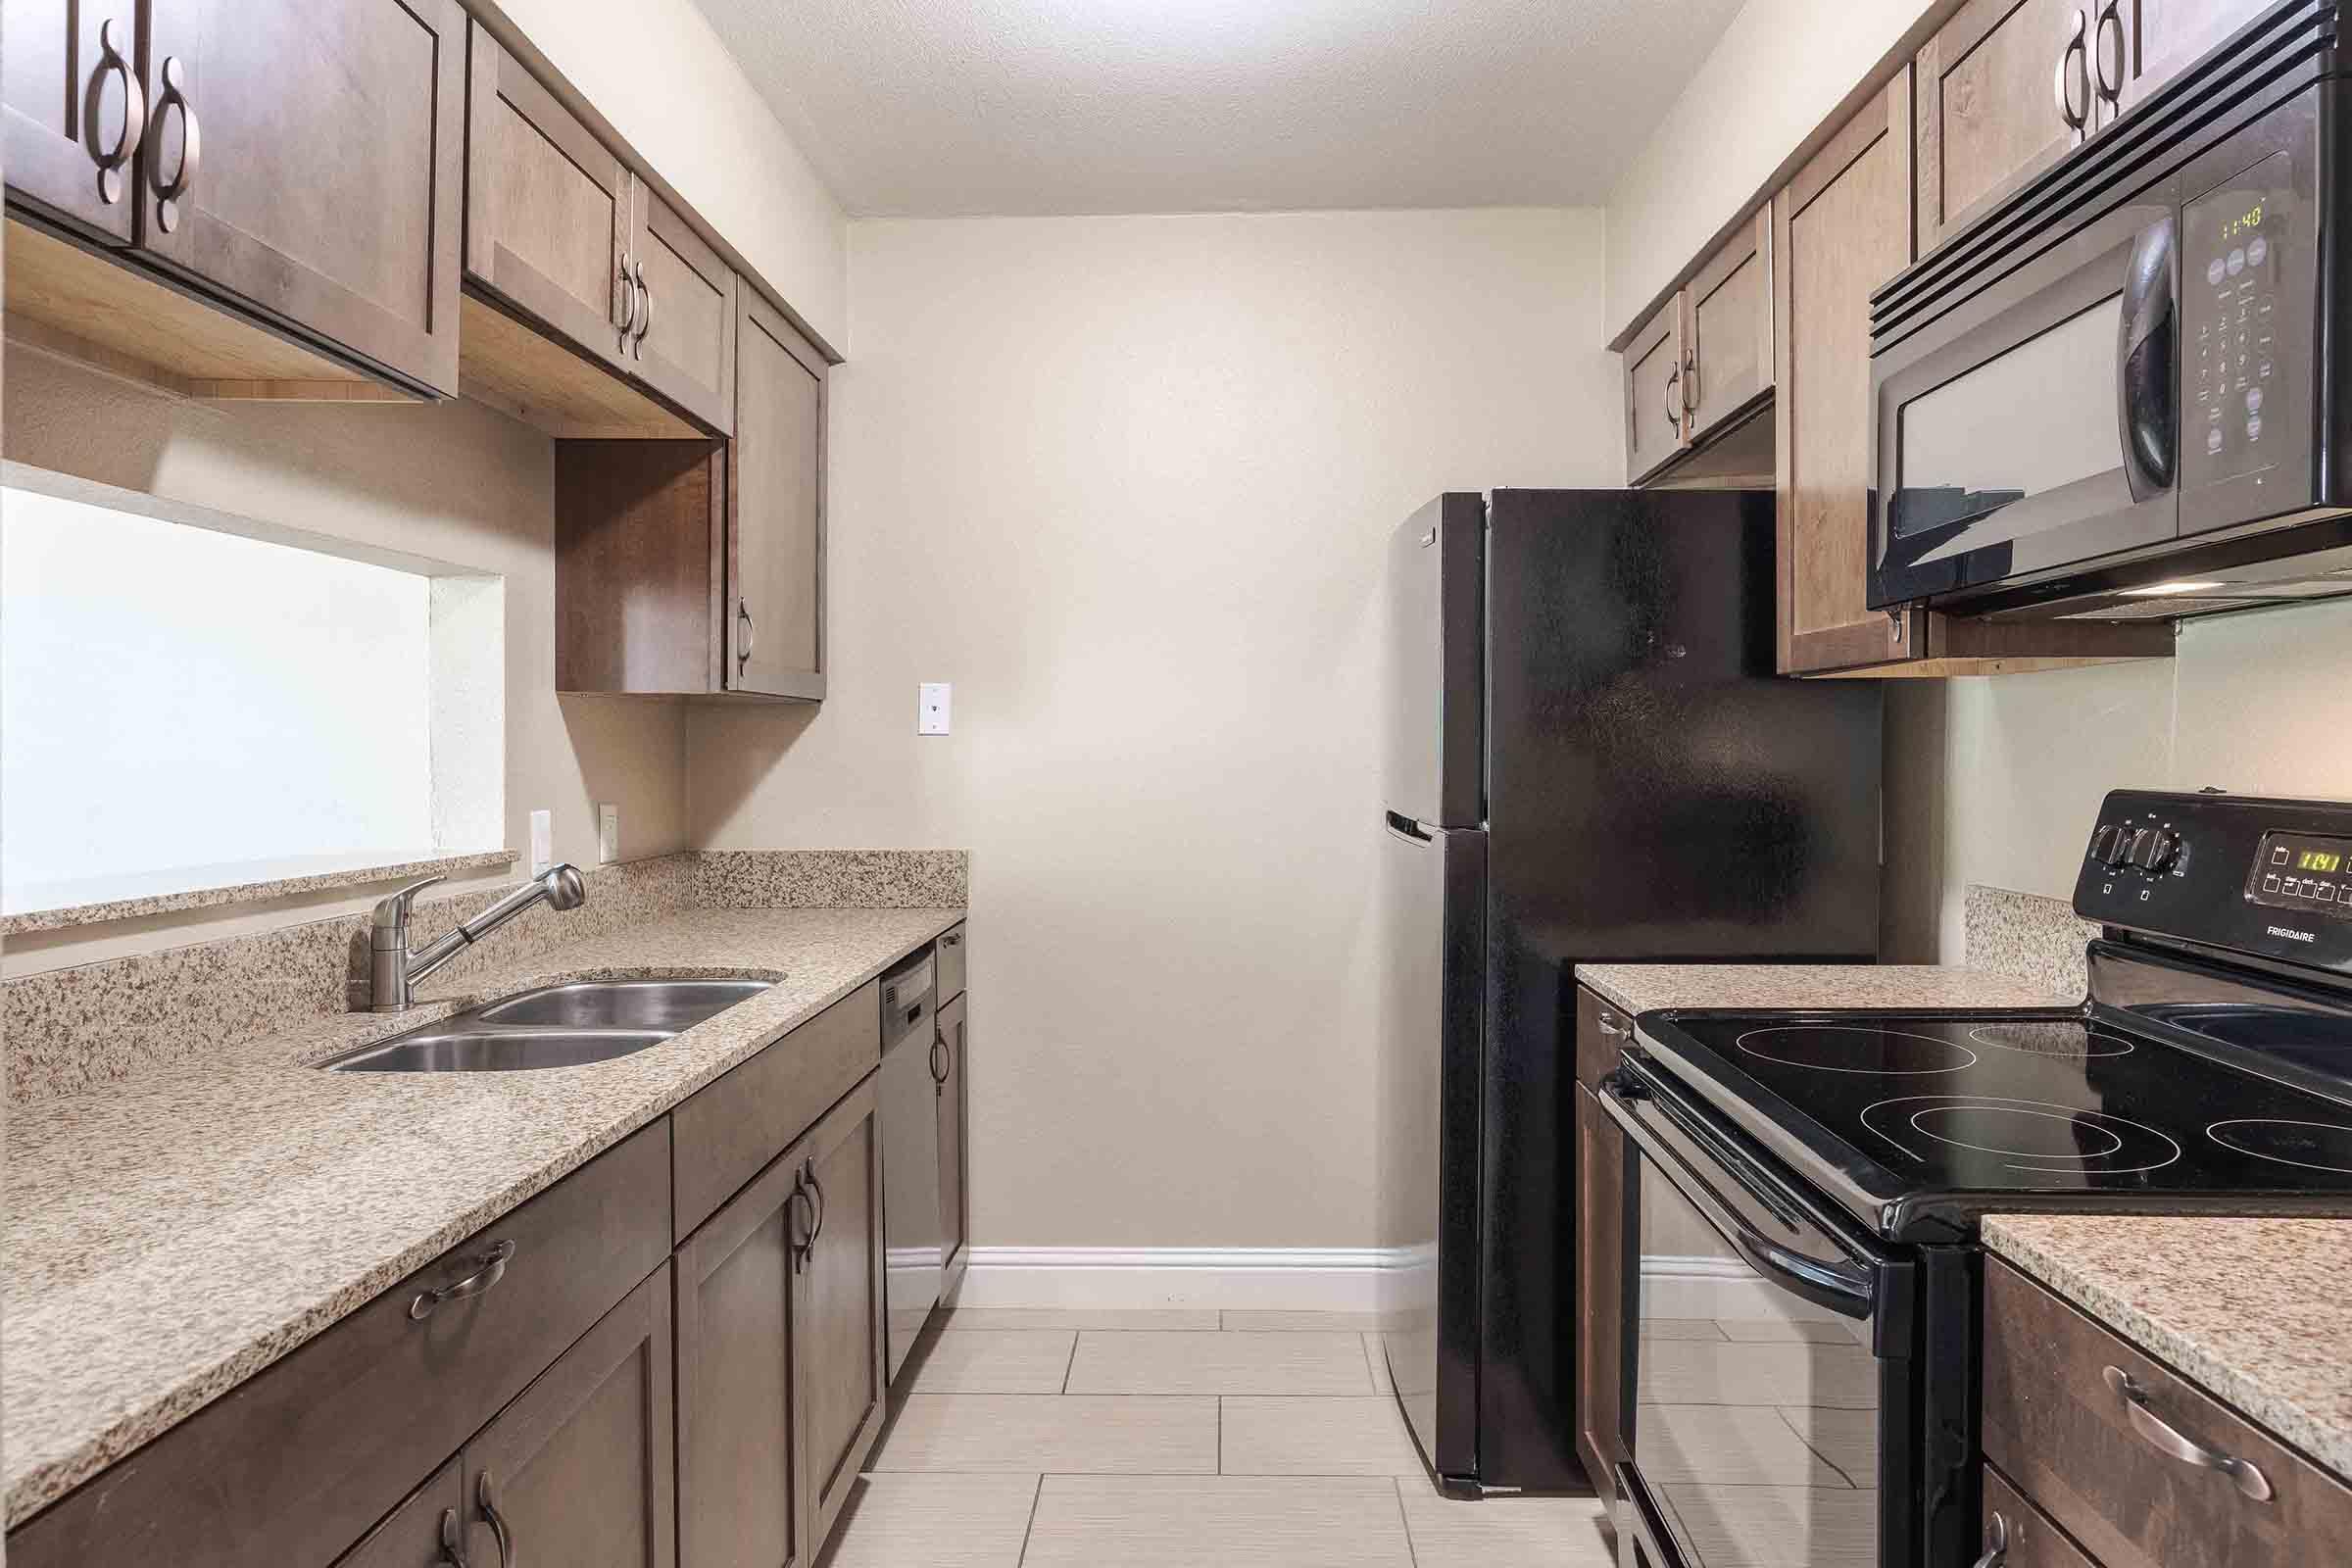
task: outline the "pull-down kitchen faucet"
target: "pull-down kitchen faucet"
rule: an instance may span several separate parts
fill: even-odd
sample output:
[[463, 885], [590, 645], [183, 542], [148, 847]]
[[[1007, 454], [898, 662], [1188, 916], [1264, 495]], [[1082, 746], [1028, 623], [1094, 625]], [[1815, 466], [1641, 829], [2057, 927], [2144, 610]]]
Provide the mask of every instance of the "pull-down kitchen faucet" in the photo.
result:
[[586, 888], [580, 872], [570, 863], [561, 863], [510, 893], [471, 919], [457, 926], [417, 951], [411, 952], [409, 924], [412, 903], [418, 892], [445, 879], [440, 875], [424, 878], [376, 903], [371, 931], [371, 1011], [396, 1013], [410, 1004], [413, 986], [469, 945], [544, 900], [558, 910], [573, 910], [586, 901]]

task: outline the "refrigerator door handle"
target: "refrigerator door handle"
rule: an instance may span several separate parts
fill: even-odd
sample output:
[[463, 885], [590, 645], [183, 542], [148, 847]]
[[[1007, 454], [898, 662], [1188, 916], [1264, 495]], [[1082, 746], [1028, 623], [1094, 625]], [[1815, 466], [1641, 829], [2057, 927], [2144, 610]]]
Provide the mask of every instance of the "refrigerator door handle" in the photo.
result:
[[1420, 843], [1432, 843], [1435, 839], [1435, 832], [1414, 819], [1392, 810], [1385, 813], [1388, 827], [1392, 832]]

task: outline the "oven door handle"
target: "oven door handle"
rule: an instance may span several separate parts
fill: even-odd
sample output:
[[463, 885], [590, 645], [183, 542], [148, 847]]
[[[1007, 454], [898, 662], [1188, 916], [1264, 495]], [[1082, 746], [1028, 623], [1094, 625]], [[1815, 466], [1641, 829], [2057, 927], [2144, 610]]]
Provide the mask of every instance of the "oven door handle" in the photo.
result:
[[[1758, 1273], [1799, 1298], [1850, 1319], [1868, 1321], [1878, 1306], [1875, 1272], [1850, 1258], [1832, 1263], [1790, 1250], [1758, 1233], [1722, 1200], [1698, 1172], [1643, 1126], [1631, 1105], [1647, 1095], [1642, 1086], [1617, 1074], [1606, 1081], [1603, 1110]], [[1727, 1158], [1726, 1173], [1740, 1176]]]

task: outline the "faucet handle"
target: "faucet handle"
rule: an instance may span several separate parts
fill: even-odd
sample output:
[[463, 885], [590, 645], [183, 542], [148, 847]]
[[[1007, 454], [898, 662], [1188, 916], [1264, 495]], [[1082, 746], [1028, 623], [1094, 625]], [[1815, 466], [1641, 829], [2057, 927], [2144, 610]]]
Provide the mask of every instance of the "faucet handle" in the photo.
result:
[[423, 890], [446, 879], [445, 875], [438, 874], [417, 880], [376, 903], [372, 917], [374, 929], [381, 931], [406, 931], [414, 898]]

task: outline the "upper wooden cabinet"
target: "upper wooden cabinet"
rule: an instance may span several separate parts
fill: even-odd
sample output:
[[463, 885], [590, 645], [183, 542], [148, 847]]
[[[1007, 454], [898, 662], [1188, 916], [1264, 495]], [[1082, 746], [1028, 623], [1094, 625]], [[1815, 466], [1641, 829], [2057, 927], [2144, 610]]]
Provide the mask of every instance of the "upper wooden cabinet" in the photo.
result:
[[167, 268], [440, 394], [454, 395], [458, 385], [458, 304], [466, 17], [456, 0], [151, 0], [148, 20], [147, 121], [137, 184], [139, 250]]
[[630, 224], [625, 251], [633, 323], [624, 338], [629, 370], [648, 386], [723, 435], [733, 429], [735, 411], [734, 381], [737, 324], [737, 279], [732, 270], [643, 178], [631, 179]]
[[1754, 410], [1773, 390], [1771, 262], [1772, 237], [1769, 209], [1759, 209], [1634, 334], [1621, 354], [1629, 483], [1656, 477], [1690, 448], [1708, 440]]
[[1675, 296], [1639, 329], [1620, 357], [1624, 397], [1628, 479], [1637, 483], [1650, 476], [1684, 450], [1687, 411], [1683, 405], [1680, 296]]
[[0, 118], [6, 128], [0, 148], [12, 199], [103, 243], [124, 245], [132, 239], [139, 150], [148, 121], [139, 43], [140, 0], [8, 0], [0, 15]]
[[825, 362], [774, 308], [746, 291], [738, 317], [736, 432], [728, 472], [724, 685], [729, 691], [810, 700], [824, 696], [823, 623]]
[[2094, 114], [2088, 55], [2090, 16], [2084, 0], [1970, 0], [1918, 51], [1915, 67], [1918, 177], [1918, 251], [1929, 251], [2003, 192], [2056, 162], [2082, 141]]
[[2273, 0], [2094, 0], [2091, 60], [2104, 119], [2117, 118], [2270, 6]]

